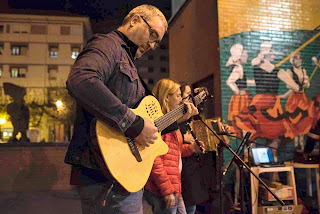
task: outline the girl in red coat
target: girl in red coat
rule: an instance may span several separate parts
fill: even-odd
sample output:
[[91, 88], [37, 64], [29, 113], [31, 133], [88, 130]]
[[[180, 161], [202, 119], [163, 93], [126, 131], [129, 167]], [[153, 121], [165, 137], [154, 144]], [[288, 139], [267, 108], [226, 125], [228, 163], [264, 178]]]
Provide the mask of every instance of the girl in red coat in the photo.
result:
[[[155, 159], [149, 179], [145, 187], [145, 196], [146, 200], [152, 207], [153, 213], [161, 213], [176, 214], [178, 209], [179, 213], [186, 213], [184, 203], [181, 194], [181, 174], [182, 164], [181, 157], [188, 156], [195, 152], [200, 152], [200, 150], [196, 144], [183, 144], [183, 139], [177, 123], [175, 122], [162, 132], [162, 139], [167, 143], [169, 150], [167, 154], [159, 156]], [[154, 87], [152, 92], [158, 100], [161, 106], [163, 114], [165, 114], [178, 107], [181, 102], [181, 96], [180, 85], [172, 80], [164, 78], [158, 81]], [[198, 110], [190, 103], [186, 104], [187, 110], [186, 114], [181, 119], [180, 117], [179, 122], [189, 119], [192, 116], [198, 114]]]

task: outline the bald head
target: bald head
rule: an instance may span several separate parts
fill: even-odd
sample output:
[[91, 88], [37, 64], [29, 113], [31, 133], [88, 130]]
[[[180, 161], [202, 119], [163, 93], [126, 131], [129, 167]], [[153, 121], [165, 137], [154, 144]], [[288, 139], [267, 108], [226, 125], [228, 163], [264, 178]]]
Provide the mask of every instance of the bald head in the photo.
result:
[[122, 24], [118, 29], [121, 32], [128, 37], [128, 39], [138, 46], [137, 51], [134, 58], [140, 58], [144, 54], [151, 49], [156, 49], [161, 41], [164, 35], [167, 30], [168, 26], [166, 19], [161, 11], [157, 8], [153, 6], [149, 5], [141, 5], [131, 10], [124, 20]]
[[144, 17], [147, 21], [155, 17], [159, 17], [165, 27], [165, 30], [167, 30], [168, 26], [167, 21], [165, 17], [161, 11], [157, 8], [154, 6], [145, 4], [136, 7], [130, 11], [128, 15], [124, 18], [122, 25], [123, 26], [127, 24], [134, 15], [138, 15]]

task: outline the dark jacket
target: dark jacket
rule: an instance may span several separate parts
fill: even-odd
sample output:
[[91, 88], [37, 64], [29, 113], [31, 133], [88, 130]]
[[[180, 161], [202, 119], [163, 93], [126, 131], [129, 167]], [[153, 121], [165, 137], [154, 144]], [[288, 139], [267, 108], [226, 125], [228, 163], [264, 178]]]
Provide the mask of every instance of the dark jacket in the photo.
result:
[[[208, 200], [209, 200], [209, 193], [214, 189], [213, 185], [214, 185], [215, 174], [214, 163], [214, 156], [212, 152], [210, 152], [203, 154], [198, 153], [196, 154], [192, 154], [191, 156], [182, 158], [182, 170], [181, 174], [182, 192], [183, 199], [186, 206], [196, 205]], [[187, 132], [187, 128], [185, 123], [180, 123], [179, 128], [183, 136]]]
[[73, 135], [64, 161], [69, 164], [83, 166], [92, 169], [100, 169], [99, 165], [93, 156], [93, 148], [90, 135], [90, 126], [93, 120], [97, 118], [117, 128], [122, 132], [126, 131], [136, 119], [136, 115], [130, 110], [145, 94], [145, 89], [141, 83], [134, 63], [128, 53], [128, 46], [116, 32], [112, 32], [108, 34], [97, 34], [92, 37], [79, 55], [73, 66], [66, 83], [69, 94], [77, 101], [77, 109]]

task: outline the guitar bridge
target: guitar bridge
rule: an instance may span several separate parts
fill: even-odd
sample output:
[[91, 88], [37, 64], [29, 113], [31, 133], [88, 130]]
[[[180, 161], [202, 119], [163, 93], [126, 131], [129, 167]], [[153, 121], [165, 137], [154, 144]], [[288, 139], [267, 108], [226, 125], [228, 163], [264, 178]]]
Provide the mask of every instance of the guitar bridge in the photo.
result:
[[128, 137], [126, 137], [129, 147], [132, 153], [138, 162], [141, 162], [142, 160], [140, 153], [137, 146], [136, 145], [135, 140]]

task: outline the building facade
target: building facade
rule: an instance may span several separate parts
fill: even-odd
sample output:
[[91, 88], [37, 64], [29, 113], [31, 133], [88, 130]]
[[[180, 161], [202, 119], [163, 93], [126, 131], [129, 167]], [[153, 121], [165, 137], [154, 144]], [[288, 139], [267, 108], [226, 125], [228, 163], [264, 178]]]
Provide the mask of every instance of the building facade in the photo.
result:
[[[8, 82], [26, 88], [26, 94], [24, 98], [25, 103], [29, 108], [30, 113], [29, 136], [32, 141], [66, 141], [64, 122], [58, 122], [54, 120], [55, 116], [60, 114], [59, 110], [64, 110], [63, 105], [63, 100], [67, 99], [65, 84], [70, 69], [83, 46], [92, 33], [89, 18], [63, 15], [43, 15], [8, 13], [0, 13], [0, 93], [1, 117], [5, 117], [7, 121], [2, 127], [4, 141], [8, 138], [13, 129], [10, 119], [6, 113], [6, 105], [12, 102], [12, 98], [6, 94], [3, 88], [3, 83]], [[58, 100], [62, 101], [62, 106], [53, 106]]]
[[157, 81], [163, 78], [168, 78], [169, 76], [169, 38], [168, 34], [165, 34], [157, 50], [154, 51], [150, 50], [139, 59], [137, 61], [136, 65], [140, 75], [148, 86], [151, 91], [153, 87], [157, 82]]

